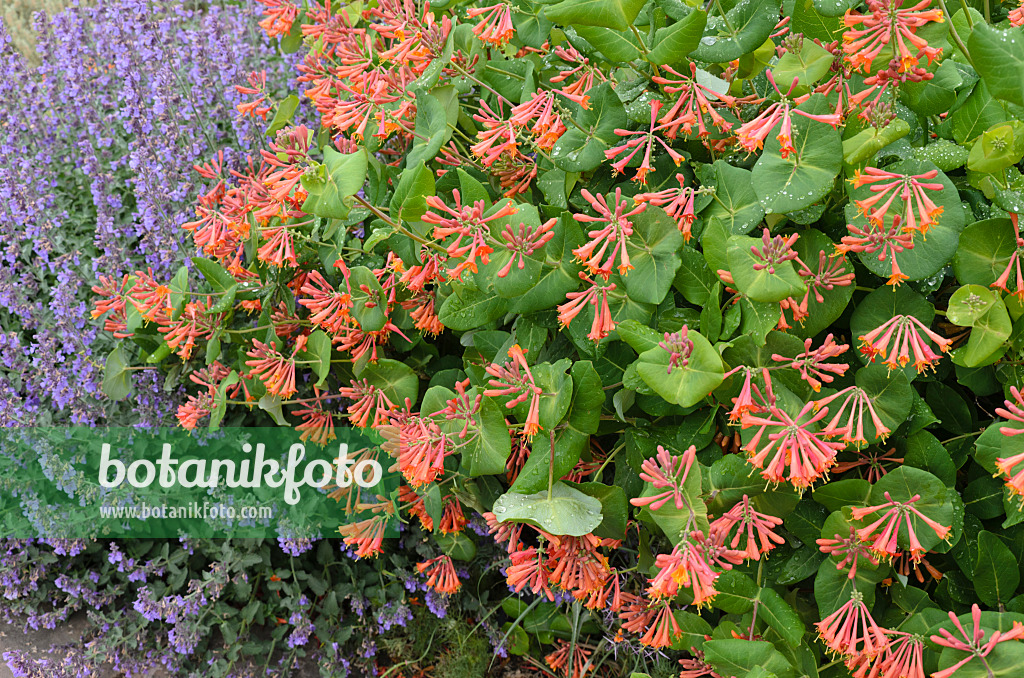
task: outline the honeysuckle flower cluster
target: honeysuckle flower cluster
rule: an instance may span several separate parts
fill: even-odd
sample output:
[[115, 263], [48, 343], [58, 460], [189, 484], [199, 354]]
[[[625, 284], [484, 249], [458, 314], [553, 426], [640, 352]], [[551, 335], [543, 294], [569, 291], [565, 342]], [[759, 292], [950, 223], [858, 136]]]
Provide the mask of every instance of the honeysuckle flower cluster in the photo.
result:
[[[432, 610], [478, 623], [503, 651], [526, 649], [533, 663], [572, 677], [682, 659], [682, 675], [733, 675], [762, 666], [786, 674], [798, 647], [802, 663], [842, 661], [853, 675], [923, 678], [924, 666], [950, 664], [920, 632], [931, 608], [964, 605], [958, 570], [975, 579], [978, 558], [999, 577], [1001, 550], [963, 555], [963, 532], [1001, 534], [1017, 508], [1011, 501], [954, 502], [969, 482], [991, 499], [993, 471], [1020, 495], [1023, 460], [998, 434], [1024, 420], [1017, 375], [1016, 226], [1017, 184], [1012, 135], [1012, 83], [993, 75], [992, 52], [1017, 49], [977, 17], [950, 23], [956, 66], [927, 41], [943, 14], [925, 2], [909, 7], [881, 0], [828, 22], [810, 5], [809, 21], [746, 19], [749, 5], [700, 9], [623, 5], [602, 12], [581, 3], [444, 5], [388, 0], [364, 7], [266, 0], [262, 28], [286, 50], [301, 49], [295, 100], [280, 92], [268, 67], [235, 78], [234, 112], [267, 132], [249, 159], [213, 154], [195, 169], [205, 186], [182, 232], [194, 257], [184, 268], [143, 265], [97, 271], [95, 319], [118, 344], [107, 363], [107, 390], [122, 397], [143, 384], [131, 372], [173, 370], [189, 386], [178, 420], [191, 430], [230, 421], [289, 423], [311, 444], [325, 444], [349, 425], [381, 442], [357, 453], [388, 467], [394, 487], [377, 493], [330, 488], [349, 521], [340, 530], [345, 552], [387, 587], [398, 578]], [[329, 632], [307, 613], [318, 594], [279, 617], [296, 649]], [[899, 586], [915, 604], [907, 626], [888, 626]], [[377, 630], [361, 639], [355, 654], [367, 659], [389, 651]], [[758, 34], [756, 52], [723, 34], [736, 20]], [[961, 284], [985, 302], [965, 314], [953, 298]], [[193, 654], [196, 629], [181, 627], [171, 642]], [[1009, 421], [982, 429], [1006, 387], [1012, 400], [996, 413]], [[1009, 653], [1002, 641], [962, 651]], [[765, 570], [795, 578], [786, 588], [764, 577]]]

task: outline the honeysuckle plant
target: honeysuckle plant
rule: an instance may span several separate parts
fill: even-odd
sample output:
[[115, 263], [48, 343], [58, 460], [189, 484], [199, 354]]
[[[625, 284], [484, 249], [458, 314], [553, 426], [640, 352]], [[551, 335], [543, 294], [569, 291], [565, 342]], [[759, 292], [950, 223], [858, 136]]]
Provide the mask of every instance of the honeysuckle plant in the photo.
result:
[[[339, 425], [372, 429], [384, 443], [368, 452], [400, 472], [403, 485], [341, 534], [365, 558], [389, 549], [381, 526], [392, 516], [417, 521], [436, 538], [436, 556], [417, 567], [436, 592], [455, 595], [463, 584], [454, 561], [472, 559], [479, 539], [493, 539], [504, 551], [506, 643], [550, 673], [580, 678], [585, 675], [974, 677], [1010, 675], [1024, 664], [1024, 595], [1018, 595], [1024, 547], [1024, 412], [1019, 213], [1023, 208], [1024, 37], [1019, 7], [985, 1], [983, 7], [876, 0], [741, 1], [616, 0], [474, 3], [384, 0], [368, 3], [263, 1], [266, 31], [287, 51], [302, 50], [295, 96], [273, 101], [253, 75], [239, 112], [267, 120], [268, 147], [241, 172], [225, 173], [216, 158], [196, 170], [208, 185], [187, 228], [196, 256], [169, 281], [141, 272], [96, 284], [96, 314], [122, 343], [107, 360], [106, 391], [113, 399], [128, 396], [132, 365], [178, 370], [195, 386], [177, 416], [186, 429], [250, 421], [256, 412], [326, 445]], [[290, 123], [301, 102], [316, 110], [319, 127]], [[488, 538], [464, 530], [474, 513], [487, 522]]]

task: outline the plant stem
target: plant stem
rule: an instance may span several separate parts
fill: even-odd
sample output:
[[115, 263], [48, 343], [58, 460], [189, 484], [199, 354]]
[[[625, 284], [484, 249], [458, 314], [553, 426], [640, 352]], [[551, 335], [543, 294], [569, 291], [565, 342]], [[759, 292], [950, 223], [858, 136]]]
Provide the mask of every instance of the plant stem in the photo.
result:
[[963, 41], [960, 37], [952, 20], [948, 8], [946, 7], [945, 0], [937, 0], [945, 17], [950, 17], [949, 24], [951, 35], [958, 48], [962, 51], [969, 64], [973, 67], [973, 61]]
[[555, 451], [554, 453], [555, 448], [554, 431], [552, 430], [550, 434], [550, 444], [549, 467], [548, 492], [548, 500], [551, 501], [553, 494], [554, 471]]

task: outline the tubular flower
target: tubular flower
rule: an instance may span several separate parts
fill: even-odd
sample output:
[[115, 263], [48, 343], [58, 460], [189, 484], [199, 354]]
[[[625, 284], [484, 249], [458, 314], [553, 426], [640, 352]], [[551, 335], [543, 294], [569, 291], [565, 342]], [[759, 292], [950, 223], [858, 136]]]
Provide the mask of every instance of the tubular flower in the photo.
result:
[[612, 570], [605, 584], [601, 587], [590, 592], [583, 606], [589, 609], [594, 610], [607, 609], [616, 613], [621, 610], [623, 602], [623, 598], [620, 586], [619, 576]]
[[[866, 408], [868, 414], [875, 429], [875, 435], [884, 440], [891, 431], [881, 420], [872, 406], [871, 398], [863, 388], [850, 386], [834, 394], [813, 402], [816, 409], [826, 405], [845, 394], [846, 396], [835, 415], [823, 429], [823, 433], [830, 435], [841, 435], [841, 440], [859, 447], [866, 445], [869, 441], [864, 436], [864, 417]], [[845, 425], [840, 425], [841, 421], [849, 406], [848, 415]]]
[[285, 400], [296, 392], [295, 373], [295, 353], [302, 349], [298, 345], [306, 343], [297, 340], [295, 350], [290, 358], [277, 351], [276, 342], [266, 344], [254, 338], [252, 349], [246, 353], [251, 359], [244, 363], [251, 368], [248, 375], [249, 378], [258, 377], [263, 383], [270, 394], [279, 396]]
[[762, 235], [762, 247], [751, 246], [751, 254], [760, 262], [753, 264], [753, 270], [758, 271], [767, 269], [770, 274], [775, 274], [775, 266], [798, 258], [797, 254], [792, 248], [800, 235], [795, 233], [788, 237], [777, 235], [772, 237], [768, 228], [764, 228]]
[[344, 538], [344, 544], [357, 546], [356, 557], [361, 558], [375, 556], [382, 552], [382, 543], [390, 514], [393, 510], [393, 505], [391, 501], [385, 501], [374, 504], [359, 504], [358, 509], [363, 510], [367, 509], [376, 514], [372, 517], [358, 522], [341, 526], [338, 531]]
[[776, 137], [780, 145], [780, 154], [782, 158], [788, 158], [789, 154], [797, 151], [792, 144], [792, 114], [796, 113], [804, 117], [836, 127], [842, 122], [841, 116], [835, 113], [821, 115], [811, 114], [794, 107], [789, 95], [797, 84], [796, 77], [784, 95], [776, 84], [771, 70], [766, 70], [766, 75], [772, 86], [781, 97], [781, 101], [772, 104], [754, 119], [743, 124], [736, 132], [739, 143], [747, 152], [753, 152], [762, 148], [764, 140], [779, 126], [779, 131]]
[[679, 184], [679, 188], [670, 188], [656, 192], [639, 194], [633, 197], [635, 203], [649, 203], [656, 206], [661, 206], [668, 215], [676, 219], [678, 227], [683, 236], [685, 242], [689, 242], [692, 237], [692, 226], [696, 219], [695, 206], [695, 196], [698, 191], [692, 187], [685, 187], [685, 178], [682, 173], [674, 175]]
[[[448, 277], [461, 280], [462, 272], [469, 270], [474, 273], [478, 271], [477, 258], [485, 265], [489, 263], [489, 256], [494, 250], [489, 243], [490, 231], [489, 222], [516, 214], [519, 210], [509, 201], [489, 216], [484, 217], [484, 200], [476, 200], [472, 206], [462, 204], [460, 192], [456, 189], [453, 193], [455, 208], [449, 208], [438, 196], [429, 196], [426, 200], [428, 207], [439, 212], [427, 211], [422, 218], [425, 223], [435, 224], [434, 237], [443, 239], [452, 236], [456, 237], [446, 248], [448, 256], [454, 259], [463, 258], [465, 259], [447, 272]], [[439, 213], [446, 213], [451, 216], [443, 216]]]
[[674, 333], [665, 332], [663, 341], [659, 342], [658, 346], [670, 354], [667, 373], [671, 374], [672, 369], [677, 366], [686, 367], [693, 349], [693, 341], [688, 338], [688, 326], [684, 324], [679, 331]]
[[[1011, 493], [1024, 497], [1024, 468], [1021, 468], [1015, 475], [1013, 470], [1024, 462], [1024, 452], [1005, 458], [998, 458], [996, 462], [997, 472], [996, 476], [1003, 475], [1008, 476], [1007, 485]], [[1024, 397], [1018, 388], [1012, 385], [1010, 389], [1013, 400], [1008, 399], [1004, 401], [1004, 407], [996, 408], [996, 414], [1009, 420], [1024, 423]], [[1007, 426], [1003, 426], [999, 429], [1001, 434], [1012, 437], [1024, 432], [1024, 428], [1015, 428]]]
[[1012, 494], [1024, 497], [1024, 467], [1018, 470], [1015, 475], [1013, 469], [1024, 463], [1024, 453], [1005, 458], [1000, 458], [995, 462], [1000, 475], [1004, 475], [1008, 478], [1006, 484]]
[[816, 542], [821, 552], [837, 557], [841, 557], [836, 566], [836, 570], [842, 570], [849, 564], [849, 572], [848, 576], [851, 580], [855, 578], [858, 560], [862, 557], [869, 561], [872, 565], [878, 565], [879, 561], [856, 535], [856, 528], [851, 525], [849, 536], [845, 538], [836, 533], [832, 539], [818, 539]]
[[650, 127], [649, 131], [632, 131], [625, 129], [615, 129], [615, 134], [621, 137], [634, 137], [623, 144], [604, 151], [606, 160], [611, 160], [623, 154], [623, 157], [611, 165], [615, 173], [624, 173], [627, 166], [642, 148], [644, 149], [643, 159], [632, 179], [642, 185], [646, 185], [646, 175], [655, 169], [651, 163], [652, 152], [656, 141], [660, 144], [677, 166], [686, 158], [672, 148], [662, 139], [655, 135], [662, 127], [657, 126], [657, 116], [663, 104], [659, 99], [652, 99], [650, 103], [651, 116]]
[[811, 351], [812, 339], [808, 338], [804, 343], [805, 351], [791, 359], [778, 354], [772, 354], [772, 360], [779, 362], [790, 362], [790, 367], [800, 373], [802, 379], [807, 382], [815, 392], [819, 392], [823, 383], [831, 383], [834, 379], [833, 374], [843, 376], [849, 368], [849, 364], [827, 364], [823, 361], [842, 355], [850, 346], [846, 344], [837, 344], [834, 340], [834, 335], [830, 333], [819, 348]]
[[450, 555], [442, 555], [425, 562], [416, 564], [416, 568], [419, 573], [427, 576], [426, 585], [441, 594], [450, 595], [460, 590], [461, 584]]
[[328, 332], [333, 334], [341, 331], [345, 324], [350, 322], [350, 314], [353, 304], [350, 292], [342, 292], [335, 290], [319, 272], [313, 269], [308, 275], [300, 291], [308, 297], [298, 297], [298, 303], [311, 311], [310, 322], [321, 327]]
[[391, 423], [377, 429], [386, 440], [384, 448], [398, 459], [398, 466], [400, 471], [412, 487], [416, 488], [433, 481], [444, 473], [444, 458], [453, 452], [447, 436], [433, 420], [417, 415], [411, 415], [406, 412], [400, 412], [392, 415]]
[[1011, 294], [1019, 300], [1024, 300], [1024, 276], [1021, 265], [1021, 253], [1024, 248], [1024, 240], [1021, 236], [1016, 213], [1011, 213], [1010, 217], [1015, 233], [1015, 248], [1004, 271], [990, 287], [994, 287], [1006, 293], [1011, 293], [1007, 286], [1011, 275], [1015, 272], [1015, 290]]
[[1024, 0], [1022, 0], [1019, 6], [1009, 11], [1008, 18], [1011, 26], [1018, 27], [1024, 25]]
[[898, 198], [904, 209], [901, 215], [902, 228], [906, 232], [915, 231], [925, 235], [929, 228], [938, 224], [937, 217], [942, 214], [943, 208], [932, 201], [925, 191], [939, 191], [945, 187], [940, 183], [925, 183], [921, 181], [937, 178], [938, 170], [932, 170], [920, 175], [902, 175], [867, 166], [863, 172], [856, 170], [851, 181], [855, 188], [870, 184], [870, 191], [874, 194], [867, 198], [854, 201], [860, 212], [879, 229], [883, 228], [885, 216], [893, 202]]
[[[620, 275], [626, 275], [629, 270], [633, 268], [629, 261], [627, 249], [628, 238], [634, 232], [629, 218], [646, 210], [646, 204], [641, 204], [626, 212], [627, 201], [622, 199], [621, 188], [616, 188], [614, 200], [614, 211], [609, 208], [605, 196], [601, 194], [595, 196], [586, 189], [581, 190], [582, 195], [600, 216], [593, 216], [577, 214], [573, 218], [580, 222], [605, 224], [602, 228], [596, 228], [588, 232], [590, 242], [573, 250], [574, 254], [592, 274], [600, 275], [607, 280], [611, 276], [614, 263], [618, 256], [619, 262], [617, 268]], [[602, 261], [607, 252], [607, 258]]]
[[[724, 375], [727, 377], [736, 372], [742, 370], [745, 375], [744, 381], [738, 396], [732, 399], [733, 407], [729, 414], [730, 423], [741, 422], [744, 429], [750, 425], [746, 423], [750, 413], [759, 413], [768, 411], [775, 398], [772, 392], [770, 374], [766, 368], [760, 368], [760, 374], [765, 382], [767, 397], [760, 390], [757, 385], [752, 382], [752, 377], [758, 372], [758, 368], [749, 368], [742, 365]], [[761, 400], [763, 405], [755, 402], [755, 397]]]
[[549, 584], [551, 569], [550, 559], [546, 558], [544, 548], [529, 547], [521, 550], [517, 544], [517, 550], [510, 550], [509, 555], [511, 563], [505, 572], [507, 585], [518, 593], [528, 586], [533, 594], [543, 594], [550, 601], [554, 601], [554, 595]]
[[[946, 539], [951, 528], [940, 524], [921, 513], [913, 504], [921, 499], [920, 495], [915, 495], [907, 502], [900, 502], [892, 499], [889, 493], [885, 492], [886, 503], [870, 507], [856, 507], [851, 510], [853, 519], [860, 520], [871, 514], [887, 509], [880, 519], [863, 528], [858, 529], [856, 533], [861, 542], [871, 542], [870, 548], [879, 558], [890, 559], [897, 555], [897, 541], [901, 524], [905, 524], [909, 542], [911, 558], [918, 563], [925, 552], [913, 528], [912, 514], [935, 532], [940, 539]], [[877, 536], [874, 532], [884, 525], [884, 529]]]
[[944, 338], [933, 332], [913, 315], [897, 315], [882, 325], [859, 338], [862, 343], [860, 350], [872, 363], [879, 354], [890, 370], [905, 367], [913, 357], [914, 365], [918, 372], [922, 372], [936, 364], [941, 356], [931, 349], [918, 331], [923, 331], [926, 337], [936, 344], [942, 352], [947, 352], [953, 341]]
[[301, 432], [300, 441], [310, 440], [319, 445], [324, 446], [330, 441], [335, 439], [333, 415], [326, 408], [326, 403], [319, 388], [314, 387], [315, 397], [308, 400], [306, 407], [291, 411], [297, 416], [301, 417], [303, 421], [295, 427]]
[[517, 148], [516, 125], [510, 120], [503, 120], [495, 114], [485, 101], [481, 100], [480, 104], [482, 112], [473, 115], [473, 119], [484, 124], [485, 129], [477, 133], [479, 141], [469, 149], [488, 167], [492, 165], [503, 155], [512, 158], [516, 156]]
[[822, 621], [816, 624], [820, 637], [831, 651], [844, 656], [863, 655], [870, 657], [876, 656], [884, 650], [888, 643], [884, 630], [876, 624], [863, 600], [863, 594], [854, 589], [849, 601]]
[[561, 83], [567, 80], [572, 76], [577, 76], [574, 81], [562, 87], [559, 92], [585, 109], [589, 109], [589, 98], [586, 94], [594, 85], [595, 77], [602, 82], [608, 80], [601, 71], [590, 64], [589, 59], [585, 57], [577, 50], [570, 45], [563, 47], [557, 47], [551, 51], [558, 58], [570, 64], [580, 64], [572, 68], [561, 71], [549, 79], [552, 84]]
[[991, 636], [985, 641], [986, 632], [981, 626], [981, 611], [977, 604], [973, 604], [971, 613], [973, 624], [973, 630], [970, 634], [964, 629], [956, 615], [952, 612], [948, 613], [951, 620], [962, 637], [962, 640], [954, 636], [949, 630], [939, 628], [940, 635], [931, 635], [931, 640], [938, 645], [968, 653], [967, 657], [946, 669], [932, 674], [932, 678], [952, 678], [959, 669], [976, 658], [982, 659], [992, 652], [998, 643], [1024, 637], [1024, 626], [1019, 622], [1013, 622], [1011, 629], [1007, 632], [993, 631]]
[[851, 251], [869, 254], [878, 252], [878, 260], [883, 261], [888, 257], [890, 261], [890, 275], [886, 283], [895, 286], [908, 278], [900, 268], [895, 255], [914, 248], [913, 235], [901, 229], [901, 217], [897, 214], [888, 227], [881, 223], [870, 220], [866, 229], [850, 224], [846, 225], [851, 235], [842, 236], [841, 243], [835, 247], [838, 252], [844, 254]]
[[586, 674], [594, 669], [593, 664], [588, 661], [592, 651], [583, 647], [580, 642], [573, 644], [568, 641], [556, 639], [557, 650], [545, 656], [545, 663], [555, 672], [562, 672], [568, 678], [584, 678]]
[[498, 273], [498, 277], [502, 278], [507, 276], [515, 263], [520, 271], [525, 268], [524, 257], [528, 257], [541, 248], [554, 236], [553, 228], [558, 218], [552, 218], [534, 230], [534, 226], [527, 226], [521, 222], [517, 233], [510, 224], [507, 224], [500, 234], [511, 255], [509, 261]]
[[619, 616], [622, 621], [622, 628], [630, 633], [641, 634], [640, 643], [646, 646], [656, 648], [669, 647], [682, 632], [669, 605], [669, 601], [650, 603], [641, 599], [635, 599], [625, 605]]
[[[733, 125], [715, 110], [716, 106], [736, 106], [737, 99], [725, 93], [720, 93], [700, 84], [696, 79], [697, 69], [696, 64], [691, 62], [689, 76], [679, 73], [668, 66], [661, 67], [664, 71], [673, 75], [677, 79], [671, 79], [658, 75], [653, 78], [654, 82], [665, 86], [665, 92], [672, 94], [678, 93], [679, 97], [659, 120], [667, 138], [675, 139], [680, 128], [688, 135], [692, 134], [695, 124], [698, 136], [705, 137], [710, 135], [712, 126], [716, 127], [723, 133], [729, 132]], [[705, 116], [710, 119], [710, 124], [706, 123]]]
[[[848, 29], [843, 36], [843, 49], [853, 69], [869, 73], [873, 61], [887, 46], [892, 45], [897, 55], [902, 71], [917, 66], [920, 56], [925, 56], [930, 64], [940, 53], [941, 49], [930, 47], [924, 39], [915, 35], [916, 30], [928, 22], [944, 22], [943, 13], [936, 9], [925, 9], [931, 4], [931, 0], [924, 0], [906, 9], [902, 8], [903, 0], [868, 0], [867, 4], [870, 14], [862, 15], [847, 9], [844, 19], [844, 25]], [[857, 25], [864, 25], [861, 29], [851, 30]]]
[[485, 390], [483, 395], [488, 397], [501, 396], [515, 396], [506, 403], [506, 407], [510, 409], [529, 399], [530, 403], [527, 418], [522, 433], [525, 438], [530, 439], [540, 430], [539, 415], [540, 398], [543, 392], [541, 388], [535, 384], [533, 376], [526, 361], [524, 350], [516, 343], [508, 350], [509, 361], [502, 365], [492, 364], [487, 366], [486, 373], [492, 377], [488, 383], [492, 388]]
[[594, 307], [594, 317], [588, 338], [596, 342], [607, 336], [615, 327], [608, 304], [608, 293], [616, 289], [616, 283], [603, 285], [588, 276], [581, 270], [578, 275], [584, 282], [589, 283], [590, 287], [583, 291], [571, 292], [567, 293], [567, 302], [558, 306], [558, 319], [563, 327], [567, 326], [583, 309], [588, 304]]
[[580, 599], [595, 591], [601, 589], [610, 574], [607, 559], [596, 550], [601, 543], [601, 539], [589, 534], [581, 537], [560, 537], [550, 543], [547, 549], [548, 556], [555, 565], [549, 576], [549, 581], [564, 590], [571, 592]]
[[774, 532], [774, 529], [782, 524], [782, 519], [771, 515], [760, 513], [750, 506], [749, 497], [745, 494], [740, 502], [710, 524], [709, 539], [724, 544], [733, 528], [739, 526], [729, 545], [735, 551], [746, 534], [745, 548], [738, 550], [749, 559], [759, 560], [761, 555], [766, 554], [776, 546], [785, 543], [784, 538]]
[[394, 404], [389, 400], [383, 390], [371, 384], [365, 378], [360, 381], [351, 380], [351, 387], [342, 387], [339, 391], [339, 395], [355, 402], [347, 407], [350, 424], [356, 427], [364, 428], [368, 425], [375, 429], [389, 421], [389, 412], [394, 408]]
[[511, 15], [512, 7], [504, 2], [492, 6], [467, 9], [467, 17], [472, 18], [483, 15], [483, 17], [473, 29], [473, 33], [485, 44], [495, 47], [502, 47], [512, 39], [514, 32]]
[[925, 678], [923, 659], [923, 637], [915, 634], [897, 631], [886, 631], [890, 638], [885, 653], [877, 659], [875, 673], [854, 674], [854, 678], [871, 675], [881, 676], [883, 678]]
[[[797, 423], [813, 410], [814, 402], [805, 404], [795, 418], [777, 407], [772, 407], [766, 417], [748, 415], [744, 424], [761, 427], [743, 449], [748, 453], [750, 462], [762, 470], [761, 476], [770, 482], [779, 483], [787, 480], [800, 489], [808, 487], [833, 465], [837, 451], [843, 448], [843, 444], [824, 440], [826, 434], [809, 431], [809, 426], [821, 420], [827, 413], [827, 407], [801, 423]], [[762, 437], [769, 430], [767, 442], [762, 445]], [[785, 469], [788, 464], [788, 476]]]
[[566, 127], [562, 122], [555, 104], [555, 94], [551, 91], [538, 89], [531, 98], [518, 105], [512, 107], [510, 121], [515, 125], [529, 128], [530, 132], [534, 135], [537, 146], [543, 150], [550, 150], [565, 131]]
[[717, 592], [713, 586], [719, 576], [700, 555], [695, 547], [689, 541], [685, 541], [675, 547], [670, 554], [660, 554], [656, 557], [655, 566], [659, 570], [657, 575], [648, 581], [650, 585], [645, 592], [653, 599], [672, 599], [677, 595], [680, 584], [692, 589], [695, 604], [699, 606], [713, 599]]
[[208, 315], [208, 309], [213, 305], [211, 300], [208, 296], [205, 304], [201, 301], [188, 302], [178, 319], [172, 321], [169, 314], [165, 312], [161, 313], [157, 319], [159, 332], [165, 335], [164, 339], [171, 350], [176, 352], [183, 360], [189, 359], [197, 341], [210, 337], [215, 329], [218, 316], [212, 317]]
[[696, 448], [693, 444], [680, 456], [672, 455], [664, 446], [658, 445], [655, 459], [645, 459], [641, 465], [640, 479], [652, 485], [655, 490], [666, 490], [649, 497], [634, 498], [629, 501], [633, 506], [646, 507], [655, 512], [671, 499], [675, 508], [680, 510], [687, 506], [684, 490], [685, 482], [696, 457]]
[[453, 495], [447, 495], [444, 500], [442, 516], [440, 522], [439, 529], [442, 534], [450, 534], [462, 532], [468, 523], [461, 505], [457, 498]]
[[833, 470], [837, 473], [844, 473], [852, 469], [867, 466], [867, 473], [860, 473], [861, 477], [873, 483], [888, 473], [885, 464], [903, 464], [904, 458], [895, 458], [896, 449], [892, 448], [886, 451], [855, 448], [852, 453], [857, 457], [852, 461], [841, 461], [836, 464]]
[[444, 415], [448, 421], [463, 421], [463, 429], [457, 434], [460, 439], [466, 439], [470, 426], [475, 424], [475, 416], [481, 406], [483, 395], [477, 394], [472, 400], [466, 390], [471, 381], [467, 379], [462, 381], [456, 382], [455, 387], [456, 396], [446, 401], [446, 407], [431, 415]]

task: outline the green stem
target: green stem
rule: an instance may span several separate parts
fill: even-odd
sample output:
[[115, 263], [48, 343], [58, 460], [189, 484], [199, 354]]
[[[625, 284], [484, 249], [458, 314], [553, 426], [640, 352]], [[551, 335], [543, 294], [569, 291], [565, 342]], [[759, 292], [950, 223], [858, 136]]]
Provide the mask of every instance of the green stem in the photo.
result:
[[[960, 0], [960, 3], [964, 12], [969, 28], [973, 30], [974, 26], [974, 22], [969, 10], [966, 0]], [[987, 0], [986, 1], [986, 11], [987, 9]]]
[[550, 434], [550, 444], [549, 467], [548, 492], [548, 500], [550, 501], [553, 496], [554, 468], [555, 458], [555, 446], [554, 431], [552, 430]]
[[973, 61], [963, 41], [960, 37], [953, 22], [952, 23], [951, 15], [945, 3], [945, 0], [938, 0], [939, 5], [945, 17], [949, 17], [949, 26], [952, 38], [967, 60], [969, 64], [973, 67]]

